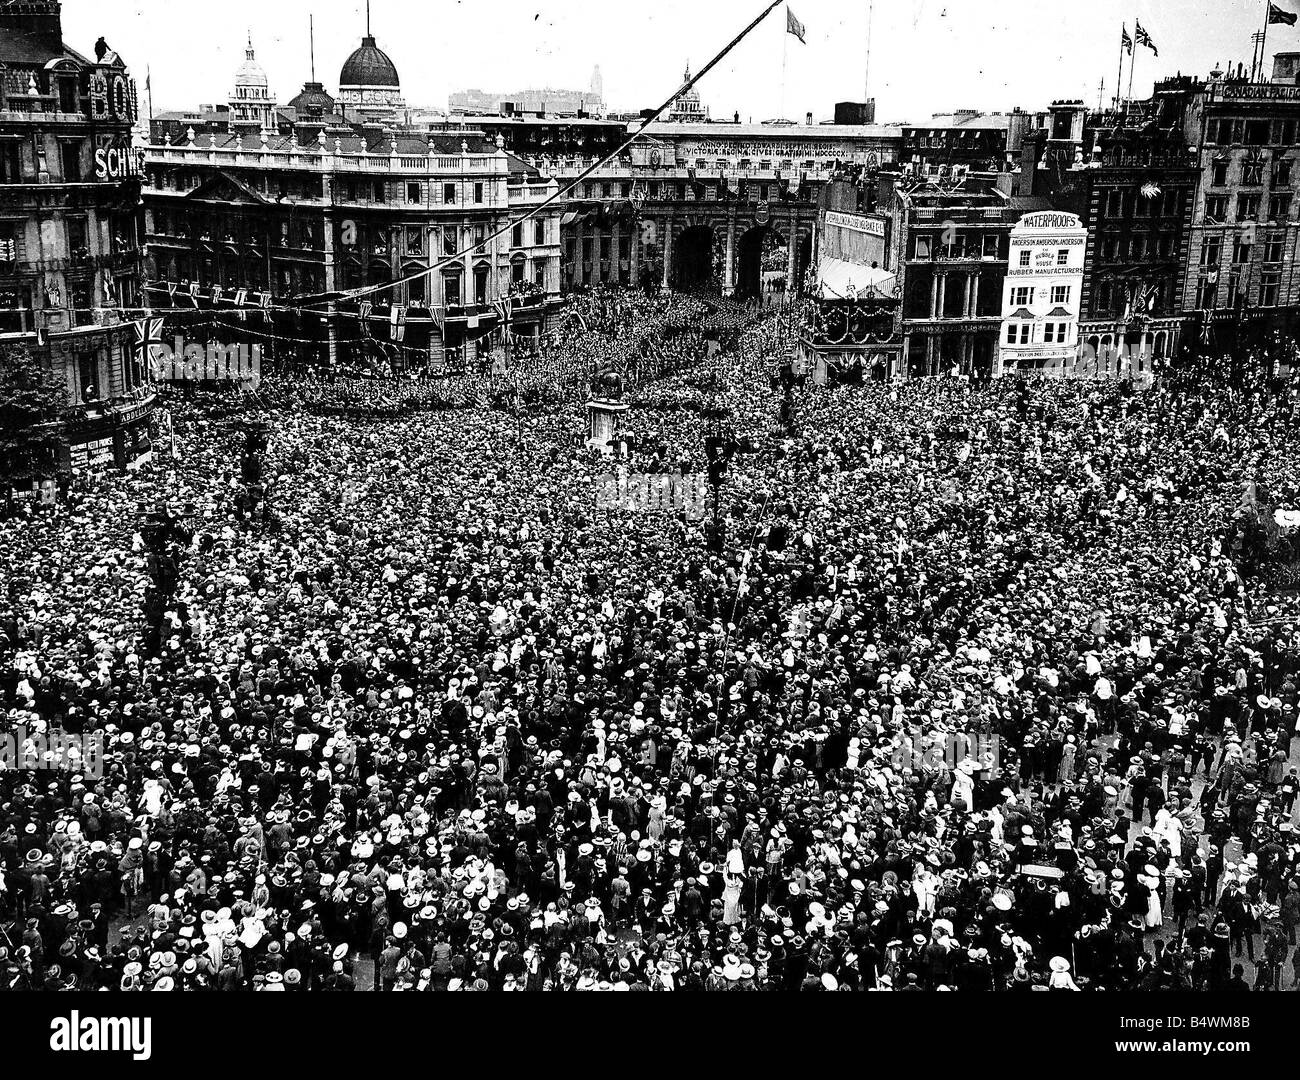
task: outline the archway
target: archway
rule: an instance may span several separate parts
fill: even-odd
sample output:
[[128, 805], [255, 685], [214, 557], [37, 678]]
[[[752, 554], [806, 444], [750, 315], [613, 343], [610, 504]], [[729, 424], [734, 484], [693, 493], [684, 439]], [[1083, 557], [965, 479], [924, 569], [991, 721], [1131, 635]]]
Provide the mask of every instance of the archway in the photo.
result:
[[786, 280], [790, 250], [785, 237], [769, 224], [748, 229], [739, 239], [734, 295], [743, 299], [758, 299], [767, 307], [781, 302], [789, 285]]
[[685, 229], [677, 238], [673, 245], [674, 267], [674, 287], [680, 290], [688, 291], [706, 288], [716, 281], [715, 256], [716, 237], [713, 229], [706, 225], [696, 225]]
[[806, 283], [803, 280], [812, 262], [812, 236], [807, 234], [800, 237], [796, 246], [795, 281], [788, 286], [794, 295], [801, 295]]

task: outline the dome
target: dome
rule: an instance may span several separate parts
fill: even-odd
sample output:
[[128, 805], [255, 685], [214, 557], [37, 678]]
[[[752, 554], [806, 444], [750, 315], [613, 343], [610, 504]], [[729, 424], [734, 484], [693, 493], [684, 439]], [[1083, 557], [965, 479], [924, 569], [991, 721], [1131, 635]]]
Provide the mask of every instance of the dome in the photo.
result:
[[335, 101], [324, 89], [323, 84], [309, 81], [305, 83], [301, 92], [287, 104], [298, 111], [299, 115], [312, 114], [332, 115], [335, 108]]
[[395, 65], [385, 53], [378, 48], [374, 37], [368, 36], [362, 38], [361, 46], [351, 54], [344, 64], [339, 77], [339, 87], [400, 87], [400, 81]]
[[250, 41], [246, 49], [246, 59], [238, 68], [235, 75], [235, 87], [257, 87], [266, 88], [269, 84], [265, 73], [254, 57], [254, 51]]

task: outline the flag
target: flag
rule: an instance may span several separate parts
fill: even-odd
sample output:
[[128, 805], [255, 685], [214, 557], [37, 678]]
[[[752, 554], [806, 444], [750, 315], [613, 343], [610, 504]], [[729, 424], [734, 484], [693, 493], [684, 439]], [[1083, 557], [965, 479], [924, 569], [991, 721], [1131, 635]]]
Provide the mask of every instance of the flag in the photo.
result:
[[1122, 49], [1126, 50], [1131, 53], [1133, 48], [1133, 42], [1128, 33], [1125, 25], [1122, 25], [1122, 36], [1121, 41]]
[[1268, 23], [1271, 24], [1279, 23], [1289, 25], [1295, 25], [1298, 17], [1296, 13], [1286, 11], [1273, 4], [1269, 4]]
[[1158, 56], [1158, 51], [1149, 34], [1145, 29], [1141, 27], [1140, 22], [1135, 19], [1135, 25], [1134, 38], [1137, 44], [1146, 46], [1152, 50], [1154, 56]]
[[791, 10], [787, 7], [787, 32], [797, 37], [801, 43], [806, 43], [806, 28], [793, 14]]
[[163, 373], [157, 369], [157, 350], [166, 345], [162, 337], [163, 325], [163, 318], [147, 318], [133, 323], [133, 345], [134, 361], [140, 371], [146, 373], [152, 378], [158, 378]]

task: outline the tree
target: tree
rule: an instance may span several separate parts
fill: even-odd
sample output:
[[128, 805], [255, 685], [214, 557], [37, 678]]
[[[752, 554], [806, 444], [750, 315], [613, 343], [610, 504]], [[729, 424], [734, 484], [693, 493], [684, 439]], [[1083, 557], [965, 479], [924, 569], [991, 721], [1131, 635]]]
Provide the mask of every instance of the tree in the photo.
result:
[[62, 431], [55, 425], [68, 402], [65, 385], [41, 358], [36, 356], [24, 345], [0, 346], [0, 466], [9, 480], [50, 475], [55, 471], [58, 450], [63, 441]]

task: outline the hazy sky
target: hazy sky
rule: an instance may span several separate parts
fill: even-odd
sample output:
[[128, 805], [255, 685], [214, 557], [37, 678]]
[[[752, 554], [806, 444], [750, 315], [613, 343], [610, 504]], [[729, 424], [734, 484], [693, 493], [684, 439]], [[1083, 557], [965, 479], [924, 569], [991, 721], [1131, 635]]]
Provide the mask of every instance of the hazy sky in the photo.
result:
[[[1134, 93], [1147, 93], [1155, 76], [1207, 72], [1216, 61], [1250, 61], [1252, 33], [1261, 28], [1264, 0], [874, 0], [869, 78], [880, 121], [920, 120], [951, 108], [1042, 108], [1053, 98], [1080, 97], [1096, 102], [1101, 78], [1108, 97], [1114, 90], [1121, 22], [1142, 21], [1160, 52], [1138, 49]], [[449, 92], [470, 87], [504, 92], [534, 86], [586, 88], [595, 63], [602, 68], [607, 102], [627, 110], [659, 104], [677, 84], [687, 60], [697, 69], [765, 6], [762, 0], [656, 0], [641, 4], [605, 0], [372, 0], [372, 31], [398, 67], [407, 104], [445, 108]], [[86, 54], [100, 33], [126, 58], [143, 89], [146, 62], [152, 70], [155, 110], [227, 100], [248, 32], [278, 100], [288, 101], [308, 77], [308, 13], [315, 15], [317, 77], [333, 93], [342, 63], [364, 32], [363, 0], [222, 0], [216, 3], [170, 0], [64, 0], [65, 38]], [[779, 115], [828, 117], [835, 101], [862, 98], [870, 0], [792, 0], [791, 9], [807, 28], [807, 45], [786, 34], [784, 9], [779, 8], [697, 87], [715, 116], [765, 119]], [[1266, 51], [1300, 49], [1299, 24], [1270, 26]], [[1300, 11], [1300, 0], [1275, 0], [1286, 10]]]

